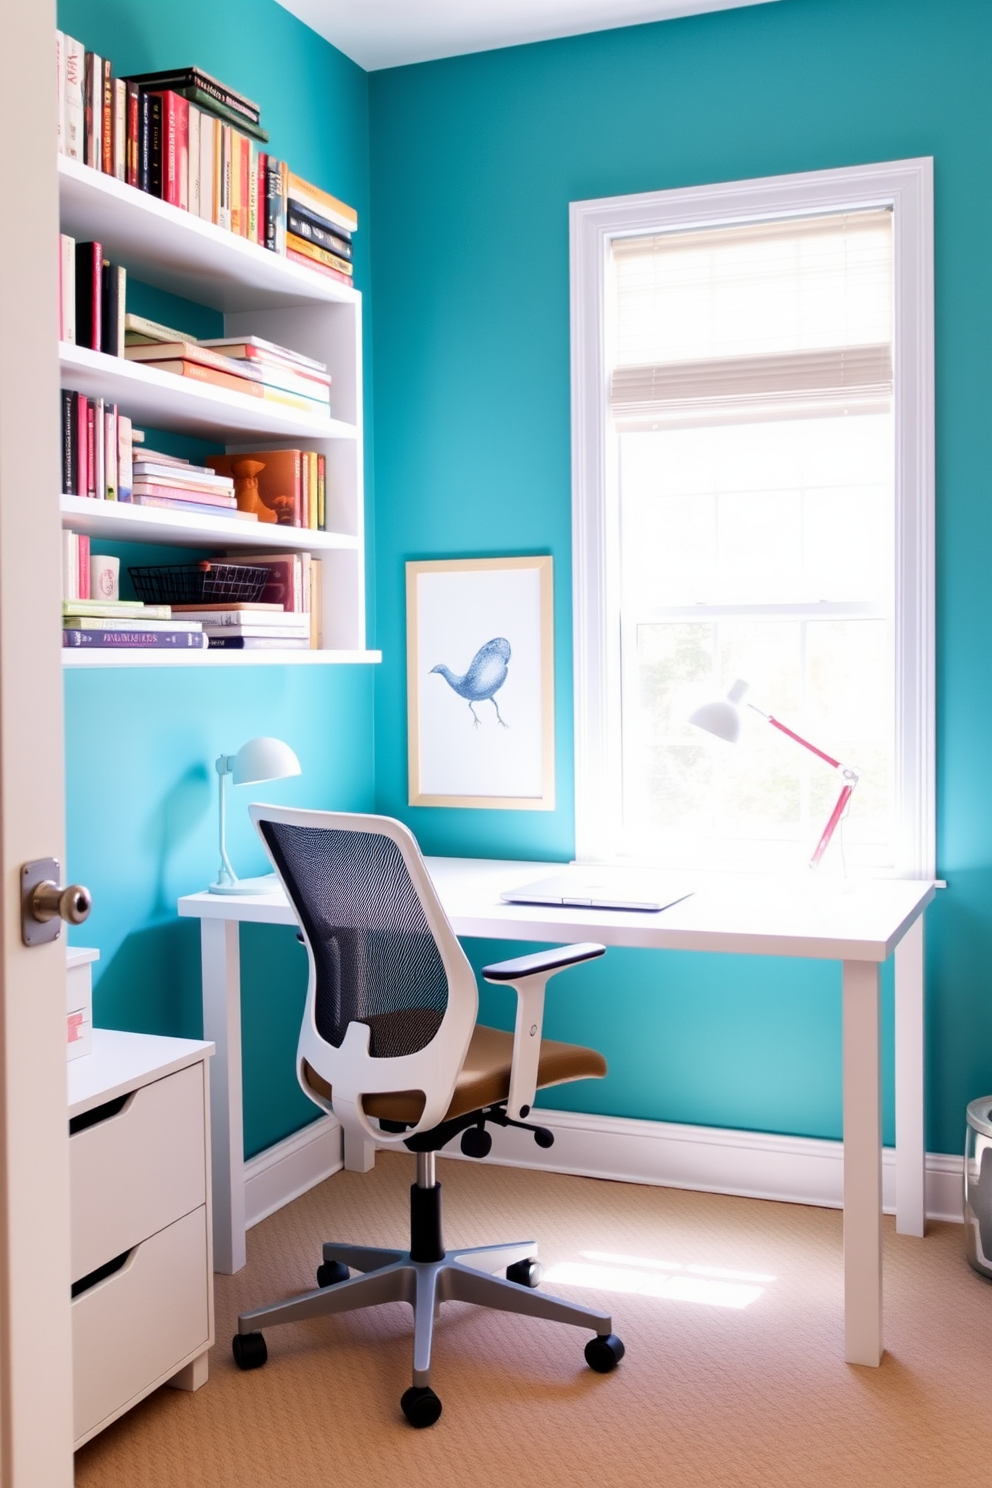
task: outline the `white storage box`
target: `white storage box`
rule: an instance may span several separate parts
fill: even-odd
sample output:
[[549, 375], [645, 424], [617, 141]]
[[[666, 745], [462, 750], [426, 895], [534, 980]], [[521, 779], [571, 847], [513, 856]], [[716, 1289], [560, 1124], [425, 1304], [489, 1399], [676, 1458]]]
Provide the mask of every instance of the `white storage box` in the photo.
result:
[[67, 1058], [71, 1060], [92, 1053], [92, 986], [91, 965], [99, 958], [99, 950], [67, 945], [66, 979], [67, 1005]]

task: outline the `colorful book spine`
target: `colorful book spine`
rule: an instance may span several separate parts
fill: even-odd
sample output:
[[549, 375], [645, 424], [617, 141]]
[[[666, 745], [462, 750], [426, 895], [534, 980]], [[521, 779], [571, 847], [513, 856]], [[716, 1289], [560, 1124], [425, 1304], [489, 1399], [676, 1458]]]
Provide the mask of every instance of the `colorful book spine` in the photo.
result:
[[112, 173], [117, 180], [123, 181], [127, 180], [128, 109], [127, 85], [123, 79], [113, 79], [112, 165]]
[[125, 349], [124, 334], [125, 329], [126, 271], [123, 267], [104, 261], [101, 267], [101, 349], [104, 353], [117, 357], [123, 357]]
[[76, 334], [77, 344], [97, 351], [101, 350], [102, 326], [102, 245], [96, 242], [77, 243], [75, 257], [76, 308]]
[[285, 173], [285, 164], [269, 155], [266, 160], [265, 247], [271, 251], [278, 253], [285, 253], [286, 217], [286, 198], [284, 189]]
[[113, 140], [114, 93], [111, 60], [104, 58], [102, 64], [100, 136], [100, 167], [103, 173], [110, 175], [114, 174]]
[[201, 214], [201, 155], [200, 140], [202, 112], [190, 104], [187, 111], [188, 125], [188, 177], [187, 210], [198, 218]]
[[95, 648], [126, 650], [133, 649], [161, 649], [198, 650], [207, 649], [207, 637], [203, 633], [184, 630], [128, 630], [108, 628], [91, 630], [68, 627], [63, 629], [63, 648]]
[[140, 99], [137, 86], [130, 82], [126, 84], [126, 104], [127, 118], [125, 178], [128, 185], [139, 187], [140, 131]]
[[332, 267], [316, 261], [312, 258], [287, 246], [286, 253], [287, 259], [309, 269], [323, 274], [340, 283], [351, 286], [353, 282], [352, 276]]
[[294, 253], [335, 270], [347, 278], [351, 278], [353, 271], [351, 262], [327, 250], [316, 243], [300, 237], [291, 232], [287, 232], [287, 249], [292, 249]]
[[344, 234], [316, 220], [309, 214], [303, 213], [292, 201], [288, 208], [288, 230], [297, 237], [312, 242], [343, 259], [350, 261], [352, 257], [352, 243]]
[[84, 110], [85, 48], [71, 36], [64, 35], [65, 90], [64, 105], [64, 153], [70, 158], [83, 161], [85, 152], [85, 115]]
[[102, 87], [103, 77], [102, 60], [96, 53], [86, 52], [84, 70], [84, 163], [98, 170], [101, 166], [102, 110]]
[[76, 321], [75, 240], [68, 235], [60, 234], [60, 315], [59, 336], [61, 341], [71, 344], [76, 342]]

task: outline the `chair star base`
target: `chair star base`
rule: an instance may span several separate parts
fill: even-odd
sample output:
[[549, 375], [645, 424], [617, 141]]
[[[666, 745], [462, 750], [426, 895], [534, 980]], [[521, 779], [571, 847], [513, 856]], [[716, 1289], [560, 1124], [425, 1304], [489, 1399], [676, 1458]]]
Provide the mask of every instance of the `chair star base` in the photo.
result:
[[[414, 1426], [431, 1425], [440, 1416], [440, 1403], [429, 1386], [434, 1327], [443, 1302], [458, 1301], [591, 1329], [596, 1336], [587, 1344], [586, 1357], [592, 1368], [606, 1373], [622, 1358], [623, 1346], [613, 1333], [611, 1316], [535, 1291], [532, 1287], [493, 1273], [536, 1260], [536, 1241], [499, 1244], [444, 1253], [440, 1224], [441, 1184], [428, 1186], [413, 1185], [411, 1249], [406, 1251], [330, 1242], [322, 1245], [324, 1275], [344, 1275], [344, 1267], [362, 1274], [319, 1287], [286, 1301], [257, 1308], [240, 1315], [232, 1352], [240, 1368], [255, 1368], [266, 1362], [267, 1353], [260, 1327], [349, 1312], [397, 1301], [409, 1302], [414, 1311], [414, 1349], [412, 1387], [403, 1397], [403, 1411]], [[535, 1264], [531, 1271], [536, 1281], [539, 1271]]]

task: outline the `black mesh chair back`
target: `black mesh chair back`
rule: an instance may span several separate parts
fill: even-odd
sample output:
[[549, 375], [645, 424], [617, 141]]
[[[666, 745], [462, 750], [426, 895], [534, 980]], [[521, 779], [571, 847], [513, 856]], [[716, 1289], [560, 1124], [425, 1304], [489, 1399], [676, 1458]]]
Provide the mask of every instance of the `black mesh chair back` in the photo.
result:
[[381, 834], [289, 825], [269, 820], [258, 825], [297, 913], [313, 955], [315, 967], [314, 1016], [319, 1037], [339, 1049], [350, 1022], [362, 1022], [370, 1028], [369, 1052], [373, 1058], [396, 1058], [426, 1048], [439, 1029], [448, 1001], [448, 982], [441, 955], [428, 924], [421, 901], [396, 842]]

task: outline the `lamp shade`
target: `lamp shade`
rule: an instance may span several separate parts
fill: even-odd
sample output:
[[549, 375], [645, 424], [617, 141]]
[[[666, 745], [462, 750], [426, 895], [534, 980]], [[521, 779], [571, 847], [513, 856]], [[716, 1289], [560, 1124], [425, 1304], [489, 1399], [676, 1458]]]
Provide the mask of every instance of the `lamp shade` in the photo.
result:
[[710, 701], [703, 704], [690, 715], [689, 722], [722, 739], [729, 743], [736, 743], [740, 733], [741, 725], [740, 711], [737, 705], [747, 691], [747, 683], [739, 678], [733, 685], [725, 698]]
[[232, 765], [232, 780], [235, 785], [249, 784], [278, 779], [301, 774], [301, 765], [295, 753], [286, 743], [274, 737], [260, 736], [247, 741], [234, 757]]

